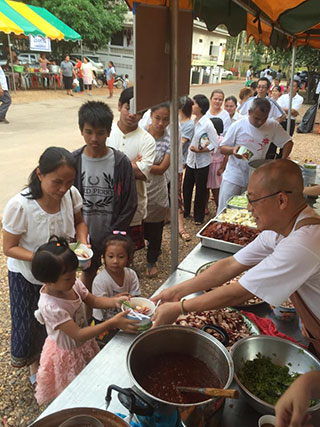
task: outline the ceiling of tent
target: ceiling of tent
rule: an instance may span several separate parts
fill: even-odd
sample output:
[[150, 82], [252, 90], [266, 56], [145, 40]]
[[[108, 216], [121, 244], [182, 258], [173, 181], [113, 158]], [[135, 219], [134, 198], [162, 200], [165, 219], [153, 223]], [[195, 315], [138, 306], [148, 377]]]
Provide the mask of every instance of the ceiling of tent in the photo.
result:
[[[189, 9], [193, 9], [195, 16], [204, 21], [210, 31], [214, 30], [217, 26], [222, 24], [226, 25], [230, 35], [235, 36], [245, 29], [248, 36], [252, 36], [256, 42], [262, 41], [265, 45], [271, 45], [275, 47], [289, 47], [295, 39], [298, 45], [307, 45], [313, 47], [320, 48], [320, 11], [319, 0], [179, 0], [179, 4], [180, 8]], [[139, 3], [155, 5], [169, 6], [170, 0], [141, 0]], [[126, 0], [129, 6], [133, 9], [135, 0]]]
[[28, 35], [47, 37], [53, 40], [60, 40], [73, 41], [80, 40], [81, 36], [75, 31], [60, 20], [44, 8], [29, 5], [19, 2], [8, 0], [0, 0], [0, 31], [8, 34], [12, 33], [16, 35]]

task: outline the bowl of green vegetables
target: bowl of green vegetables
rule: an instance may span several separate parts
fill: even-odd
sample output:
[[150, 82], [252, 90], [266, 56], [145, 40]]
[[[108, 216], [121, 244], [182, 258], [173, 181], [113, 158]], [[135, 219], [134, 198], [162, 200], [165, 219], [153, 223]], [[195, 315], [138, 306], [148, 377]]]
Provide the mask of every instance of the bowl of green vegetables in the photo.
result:
[[[281, 338], [263, 335], [259, 335], [241, 339], [232, 346], [230, 351], [234, 364], [234, 377], [244, 398], [254, 409], [263, 414], [275, 414], [274, 409], [276, 402], [298, 376], [312, 370], [320, 370], [320, 361], [307, 350], [292, 342]], [[320, 408], [320, 401], [311, 401], [308, 412], [314, 411]]]

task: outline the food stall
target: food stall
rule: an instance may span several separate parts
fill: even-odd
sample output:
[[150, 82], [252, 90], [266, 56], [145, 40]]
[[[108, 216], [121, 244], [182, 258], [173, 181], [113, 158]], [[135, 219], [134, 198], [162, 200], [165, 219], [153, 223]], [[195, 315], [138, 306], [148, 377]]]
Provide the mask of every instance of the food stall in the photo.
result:
[[[129, 360], [133, 345], [144, 337], [148, 337], [150, 331], [138, 336], [118, 332], [115, 336], [61, 394], [58, 398], [53, 401], [37, 420], [36, 426], [42, 427], [41, 420], [48, 416], [64, 409], [80, 407], [106, 409], [106, 396], [108, 388], [112, 384], [117, 387], [109, 390], [110, 403], [107, 411], [128, 415], [128, 409], [119, 401], [126, 402], [126, 407], [130, 407], [122, 392], [117, 396], [117, 391], [121, 388], [128, 389], [135, 385]], [[201, 242], [189, 254], [179, 265], [177, 269], [156, 292], [156, 294], [167, 288], [189, 279], [200, 272], [205, 264], [214, 262], [231, 255], [235, 248], [227, 245], [228, 251], [212, 247], [201, 235], [206, 228], [208, 224], [200, 231]], [[256, 427], [262, 411], [258, 412], [241, 394], [239, 400], [227, 399], [221, 407], [217, 408], [211, 423], [204, 425], [227, 427], [233, 427], [239, 424], [241, 418], [241, 426]], [[298, 318], [294, 317], [291, 321], [277, 319], [269, 305], [263, 302], [259, 302], [241, 308], [265, 319], [271, 319], [279, 331], [290, 336], [303, 345], [308, 344], [300, 331]], [[303, 348], [294, 345], [295, 354], [288, 360], [299, 365], [305, 352]], [[320, 425], [320, 409], [312, 412], [312, 422], [316, 425]], [[247, 319], [249, 323], [249, 335], [260, 333], [256, 325]], [[168, 342], [175, 341], [170, 336], [171, 331], [167, 329]], [[238, 385], [233, 381], [229, 388], [239, 389]], [[148, 345], [143, 348], [146, 353], [152, 347]], [[197, 331], [198, 329], [184, 327], [183, 329]], [[198, 335], [205, 336], [206, 332], [200, 331]], [[306, 370], [311, 369], [308, 361]], [[187, 423], [178, 425], [199, 425]], [[302, 357], [297, 361], [296, 354]], [[158, 424], [170, 426], [176, 424]], [[156, 425], [151, 423], [143, 425]], [[320, 366], [315, 368], [320, 370]], [[264, 413], [268, 413], [267, 409]]]

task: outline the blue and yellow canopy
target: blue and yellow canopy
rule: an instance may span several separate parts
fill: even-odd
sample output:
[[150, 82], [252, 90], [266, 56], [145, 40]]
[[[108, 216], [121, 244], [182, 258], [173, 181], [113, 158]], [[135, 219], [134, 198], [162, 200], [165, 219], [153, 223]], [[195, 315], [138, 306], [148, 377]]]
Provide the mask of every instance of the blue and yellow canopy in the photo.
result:
[[10, 0], [0, 0], [0, 31], [8, 34], [12, 33], [16, 35], [28, 35], [47, 37], [53, 40], [77, 41], [81, 39], [80, 35], [44, 8], [28, 5], [23, 3]]

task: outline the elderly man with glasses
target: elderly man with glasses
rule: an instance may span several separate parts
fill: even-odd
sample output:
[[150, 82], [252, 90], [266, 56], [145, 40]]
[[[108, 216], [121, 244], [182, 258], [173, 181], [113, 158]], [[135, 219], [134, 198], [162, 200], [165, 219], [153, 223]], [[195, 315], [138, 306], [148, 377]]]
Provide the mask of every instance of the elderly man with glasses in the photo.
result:
[[268, 118], [271, 106], [270, 102], [264, 98], [255, 98], [252, 103], [247, 117], [232, 124], [228, 130], [221, 144], [221, 153], [230, 156], [224, 173], [219, 195], [218, 211], [221, 212], [227, 204], [228, 201], [232, 196], [242, 194], [247, 188], [249, 177], [249, 165], [246, 156], [238, 153], [240, 147], [244, 147], [252, 153], [251, 161], [265, 159], [267, 152], [272, 141], [278, 147], [282, 149], [282, 158], [287, 158], [292, 150], [293, 143], [290, 136], [281, 126], [278, 122]]
[[[155, 301], [161, 300], [166, 303], [159, 306], [154, 317], [154, 326], [171, 323], [183, 312], [201, 311], [239, 305], [256, 295], [271, 305], [278, 306], [290, 297], [305, 327], [310, 343], [310, 350], [319, 357], [320, 351], [320, 218], [312, 208], [308, 206], [303, 196], [303, 179], [299, 166], [289, 160], [280, 159], [266, 164], [260, 167], [252, 174], [248, 187], [248, 206], [261, 232], [255, 240], [232, 256], [219, 260], [198, 276], [167, 289], [156, 296]], [[185, 300], [184, 296], [200, 291], [213, 289], [197, 297]], [[240, 279], [227, 286], [220, 286], [244, 272], [245, 273]]]

